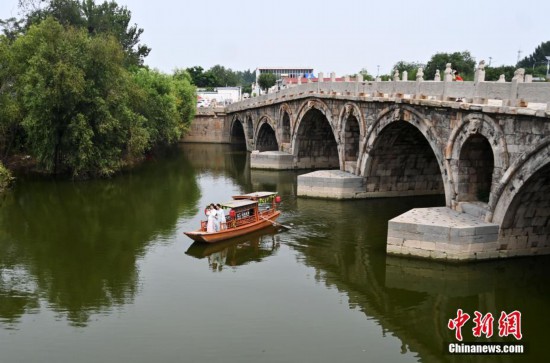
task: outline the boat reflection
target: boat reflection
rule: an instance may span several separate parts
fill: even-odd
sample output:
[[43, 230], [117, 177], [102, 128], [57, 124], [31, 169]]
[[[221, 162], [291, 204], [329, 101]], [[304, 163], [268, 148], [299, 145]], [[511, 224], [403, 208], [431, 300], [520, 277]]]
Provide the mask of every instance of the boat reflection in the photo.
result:
[[225, 266], [235, 267], [247, 264], [251, 262], [259, 262], [265, 258], [274, 254], [280, 246], [279, 236], [277, 236], [280, 227], [270, 226], [259, 231], [225, 241], [216, 243], [209, 243], [195, 242], [190, 246], [186, 252], [187, 255], [200, 259], [207, 258], [209, 266], [213, 271], [222, 271]]

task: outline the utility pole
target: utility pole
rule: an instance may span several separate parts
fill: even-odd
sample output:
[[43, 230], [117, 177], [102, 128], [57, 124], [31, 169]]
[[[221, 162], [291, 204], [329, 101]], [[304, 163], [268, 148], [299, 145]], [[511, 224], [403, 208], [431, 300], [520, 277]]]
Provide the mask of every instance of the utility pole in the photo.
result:
[[518, 55], [516, 65], [519, 63], [522, 51], [520, 50], [518, 50]]
[[488, 57], [489, 61], [488, 67], [489, 66], [491, 66], [492, 58], [493, 57]]

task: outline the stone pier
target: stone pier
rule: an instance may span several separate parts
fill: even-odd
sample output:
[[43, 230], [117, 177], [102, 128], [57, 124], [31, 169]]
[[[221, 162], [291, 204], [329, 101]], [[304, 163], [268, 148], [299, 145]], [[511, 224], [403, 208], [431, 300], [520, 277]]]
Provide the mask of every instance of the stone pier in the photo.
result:
[[260, 152], [256, 150], [251, 153], [250, 157], [251, 169], [272, 169], [279, 170], [294, 169], [293, 155], [285, 152], [277, 151], [268, 151]]
[[320, 198], [343, 199], [364, 198], [368, 195], [365, 191], [363, 178], [350, 173], [338, 170], [321, 170], [298, 176], [297, 193], [299, 196], [303, 196]]
[[458, 212], [446, 207], [426, 208], [413, 209], [389, 221], [388, 225], [387, 250], [388, 254], [401, 255], [452, 261], [464, 261], [499, 258], [505, 256], [500, 256], [498, 239], [499, 235], [499, 225], [485, 222], [469, 214]]

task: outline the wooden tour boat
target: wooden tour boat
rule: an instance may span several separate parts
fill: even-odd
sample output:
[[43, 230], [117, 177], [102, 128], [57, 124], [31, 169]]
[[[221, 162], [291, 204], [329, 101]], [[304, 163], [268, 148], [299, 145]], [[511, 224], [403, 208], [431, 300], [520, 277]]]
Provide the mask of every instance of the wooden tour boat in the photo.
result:
[[201, 242], [212, 243], [226, 240], [247, 234], [264, 228], [270, 226], [281, 225], [274, 221], [279, 217], [280, 213], [277, 209], [277, 205], [280, 201], [280, 197], [274, 192], [256, 192], [242, 195], [233, 196], [233, 200], [221, 204], [222, 208], [230, 210], [229, 216], [226, 216], [226, 223], [220, 223], [220, 230], [216, 232], [206, 232], [207, 221], [201, 221], [201, 228], [195, 231], [187, 232], [183, 233], [195, 241]]

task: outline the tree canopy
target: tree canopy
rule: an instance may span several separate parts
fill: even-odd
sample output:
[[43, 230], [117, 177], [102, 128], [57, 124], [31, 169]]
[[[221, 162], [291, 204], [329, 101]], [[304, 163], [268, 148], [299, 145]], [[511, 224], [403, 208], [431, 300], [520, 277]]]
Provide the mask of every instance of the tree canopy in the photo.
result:
[[159, 146], [172, 144], [178, 141], [194, 116], [196, 100], [195, 89], [187, 72], [181, 70], [169, 75], [144, 67], [142, 62], [149, 49], [138, 44], [142, 29], [130, 25], [130, 11], [112, 2], [97, 5], [92, 1], [52, 0], [47, 2], [33, 1], [21, 1], [28, 9], [26, 18], [21, 20], [10, 19], [3, 21], [4, 35], [0, 35], [0, 157], [7, 158], [10, 154], [23, 152], [29, 154], [38, 161], [43, 171], [50, 173], [66, 173], [76, 178], [96, 176], [107, 176], [143, 157], [145, 153]]
[[461, 75], [464, 80], [473, 80], [474, 76], [474, 71], [476, 64], [475, 60], [467, 50], [462, 52], [446, 53], [438, 53], [432, 56], [430, 60], [427, 63], [424, 72], [424, 78], [426, 79], [433, 80], [438, 69], [439, 69], [442, 74], [445, 69], [447, 63], [452, 63], [452, 69], [457, 70]]
[[258, 79], [258, 83], [261, 89], [265, 90], [266, 91], [268, 90], [275, 85], [277, 79], [275, 75], [272, 73], [261, 73]]

